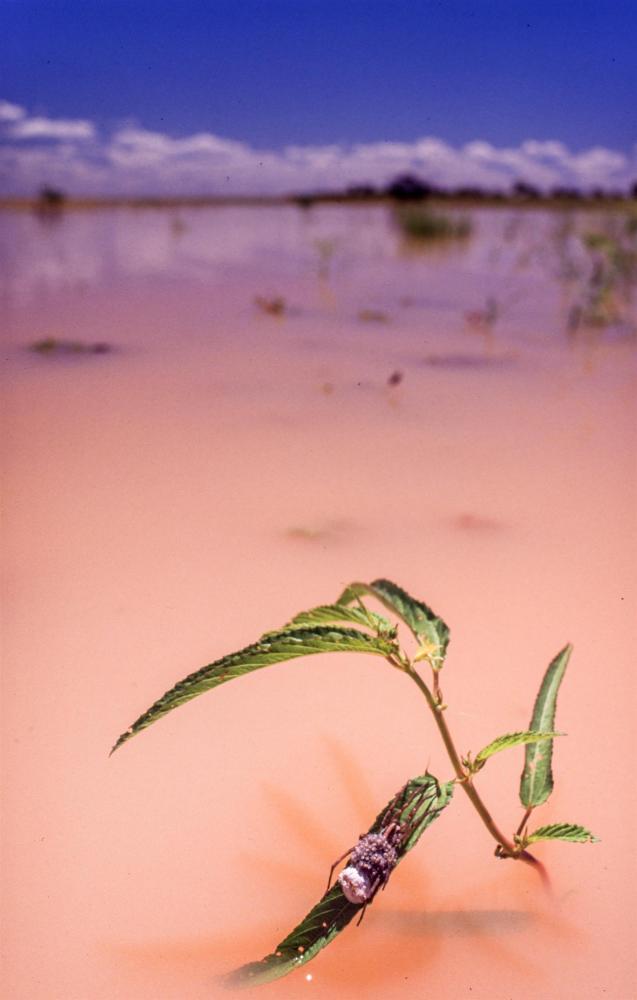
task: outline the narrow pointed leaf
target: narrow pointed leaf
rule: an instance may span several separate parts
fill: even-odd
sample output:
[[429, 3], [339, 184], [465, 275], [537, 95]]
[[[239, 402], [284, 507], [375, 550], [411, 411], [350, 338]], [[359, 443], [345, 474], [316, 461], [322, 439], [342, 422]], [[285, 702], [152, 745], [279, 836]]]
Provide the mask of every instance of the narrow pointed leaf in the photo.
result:
[[594, 843], [598, 842], [599, 838], [595, 837], [590, 831], [582, 826], [578, 825], [563, 823], [555, 823], [538, 828], [531, 834], [525, 837], [525, 843], [531, 843], [542, 840], [557, 840], [575, 843]]
[[[336, 603], [332, 605], [322, 605], [300, 613], [293, 618], [284, 628], [284, 630], [296, 629], [303, 627], [310, 628], [314, 626], [345, 621], [354, 623], [371, 629], [379, 635], [394, 636], [397, 629], [385, 618], [364, 607], [348, 606]], [[274, 633], [266, 633], [265, 638]]]
[[[525, 763], [520, 782], [520, 800], [526, 808], [540, 806], [549, 798], [554, 784], [552, 770], [552, 739], [541, 743], [528, 745], [525, 754]], [[553, 731], [556, 709], [557, 695], [572, 651], [572, 647], [569, 643], [549, 664], [536, 699], [529, 729], [541, 732]]]
[[[263, 960], [242, 966], [229, 976], [229, 984], [243, 987], [263, 984], [282, 977], [310, 961], [319, 951], [328, 945], [361, 910], [361, 905], [348, 902], [338, 883], [331, 887], [297, 927]], [[409, 813], [410, 801], [415, 791], [422, 789], [423, 798], [415, 813], [416, 825], [409, 839], [398, 851], [399, 862], [413, 847], [426, 829], [449, 803], [453, 793], [453, 781], [441, 786], [432, 775], [426, 774], [410, 780], [398, 794], [396, 807], [399, 811], [399, 819]], [[374, 833], [380, 830], [388, 808], [394, 804], [394, 799], [380, 813], [367, 833]]]
[[185, 678], [169, 690], [135, 721], [131, 727], [119, 737], [113, 748], [113, 752], [134, 735], [180, 705], [209, 690], [242, 675], [276, 663], [314, 654], [330, 652], [361, 652], [385, 657], [396, 651], [395, 642], [388, 638], [379, 638], [352, 628], [333, 626], [318, 626], [310, 629], [296, 629], [273, 633], [256, 643], [205, 666]]
[[366, 594], [373, 596], [405, 622], [420, 643], [431, 650], [431, 657], [436, 666], [441, 666], [447, 651], [450, 636], [449, 629], [445, 622], [433, 612], [431, 608], [424, 603], [414, 598], [396, 584], [384, 579], [378, 579], [369, 584], [355, 582], [349, 585], [337, 600], [339, 604], [351, 604], [356, 598]]
[[557, 732], [538, 732], [530, 730], [503, 735], [497, 738], [477, 753], [475, 757], [475, 762], [482, 762], [497, 753], [508, 748], [520, 745], [538, 743], [564, 734]]

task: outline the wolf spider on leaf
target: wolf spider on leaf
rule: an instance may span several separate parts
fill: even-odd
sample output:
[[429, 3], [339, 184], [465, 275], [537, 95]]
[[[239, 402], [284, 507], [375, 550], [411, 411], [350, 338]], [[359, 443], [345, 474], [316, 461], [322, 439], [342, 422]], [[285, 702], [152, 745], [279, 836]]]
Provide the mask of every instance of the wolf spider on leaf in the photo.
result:
[[363, 906], [357, 925], [362, 921], [366, 909], [380, 889], [384, 889], [410, 838], [429, 811], [419, 815], [420, 807], [427, 797], [431, 798], [430, 807], [437, 799], [431, 797], [431, 786], [416, 788], [405, 801], [406, 784], [389, 804], [379, 821], [378, 831], [361, 835], [357, 844], [351, 847], [332, 864], [328, 880], [327, 890], [329, 891], [335, 869], [345, 858], [349, 859], [346, 866], [338, 876], [337, 881], [346, 899], [351, 903]]

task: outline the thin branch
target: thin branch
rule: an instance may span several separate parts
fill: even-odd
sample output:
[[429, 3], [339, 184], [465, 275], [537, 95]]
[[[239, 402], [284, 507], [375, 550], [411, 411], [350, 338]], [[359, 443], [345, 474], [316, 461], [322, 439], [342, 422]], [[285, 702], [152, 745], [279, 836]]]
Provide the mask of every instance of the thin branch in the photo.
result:
[[463, 766], [445, 719], [443, 707], [436, 699], [423, 679], [411, 666], [404, 671], [414, 682], [425, 697], [433, 715], [458, 781], [480, 816], [485, 826], [498, 845], [497, 856], [519, 859], [535, 868], [546, 883], [547, 878], [542, 864], [526, 850], [520, 851], [512, 841], [504, 835], [497, 825], [473, 783], [473, 778]]

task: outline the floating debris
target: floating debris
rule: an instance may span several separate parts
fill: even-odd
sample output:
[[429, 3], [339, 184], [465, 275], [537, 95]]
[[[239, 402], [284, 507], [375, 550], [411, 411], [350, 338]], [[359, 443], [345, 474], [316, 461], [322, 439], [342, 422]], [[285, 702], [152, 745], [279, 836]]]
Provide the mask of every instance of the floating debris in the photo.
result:
[[111, 352], [112, 348], [108, 343], [104, 342], [86, 343], [87, 342], [60, 339], [53, 337], [47, 337], [32, 343], [29, 347], [30, 350], [43, 355], [59, 355], [61, 356], [95, 354], [105, 354]]
[[389, 316], [381, 310], [369, 309], [361, 309], [358, 314], [358, 319], [364, 322], [381, 323], [385, 323], [389, 321]]
[[478, 369], [510, 365], [515, 362], [515, 358], [512, 354], [504, 355], [488, 355], [460, 354], [435, 354], [427, 355], [423, 360], [423, 364], [428, 366], [458, 369]]
[[499, 521], [467, 512], [456, 515], [450, 519], [452, 526], [463, 531], [474, 533], [488, 533], [500, 530], [503, 526]]
[[387, 380], [387, 386], [398, 386], [403, 380], [404, 376], [402, 372], [397, 370], [391, 374]]
[[290, 539], [294, 540], [314, 542], [323, 540], [330, 535], [323, 529], [317, 529], [309, 528], [298, 526], [289, 528], [285, 532], [285, 536]]
[[287, 307], [285, 299], [279, 296], [269, 298], [262, 296], [255, 296], [254, 301], [255, 305], [263, 312], [269, 315], [278, 316], [282, 316], [286, 311]]
[[284, 530], [283, 534], [288, 540], [315, 545], [325, 546], [327, 544], [335, 544], [349, 536], [357, 527], [356, 523], [347, 518], [340, 518], [336, 517], [308, 524], [298, 523]]

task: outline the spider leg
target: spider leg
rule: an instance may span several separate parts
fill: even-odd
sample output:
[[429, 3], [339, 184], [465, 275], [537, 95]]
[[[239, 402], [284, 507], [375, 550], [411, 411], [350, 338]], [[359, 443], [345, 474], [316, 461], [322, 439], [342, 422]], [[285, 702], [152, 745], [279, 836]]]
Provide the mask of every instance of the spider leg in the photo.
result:
[[[405, 840], [411, 835], [418, 824], [429, 811], [437, 796], [430, 794], [429, 789], [422, 788], [417, 790], [410, 799], [408, 803], [409, 812], [405, 820]], [[429, 797], [429, 801], [425, 813], [417, 819], [418, 812], [422, 804], [426, 802]]]
[[401, 825], [408, 824], [418, 810], [420, 804], [420, 800], [423, 796], [424, 792], [423, 788], [416, 788], [407, 799], [403, 808], [401, 811]]
[[358, 919], [356, 925], [358, 927], [362, 921], [366, 910], [369, 905], [373, 900], [377, 892], [381, 887], [381, 883], [384, 886], [381, 879], [377, 879], [372, 886], [369, 896], [363, 905]]
[[326, 891], [329, 891], [332, 881], [333, 874], [335, 869], [340, 863], [342, 861], [351, 854], [354, 848], [350, 847], [348, 850], [343, 853], [340, 857], [335, 860], [330, 869]]
[[[386, 826], [387, 822], [390, 818], [397, 810], [398, 805], [404, 793], [406, 786], [404, 786], [394, 797], [387, 806], [380, 821], [380, 828], [382, 829]], [[400, 813], [401, 809], [397, 811]]]
[[361, 923], [368, 905], [368, 902], [364, 902], [366, 903], [362, 906], [362, 909], [359, 917], [356, 924], [357, 928]]
[[429, 777], [433, 779], [436, 789], [436, 793], [437, 797], [441, 797], [441, 789], [440, 784], [437, 778], [436, 778], [427, 771], [426, 770], [426, 775]]

